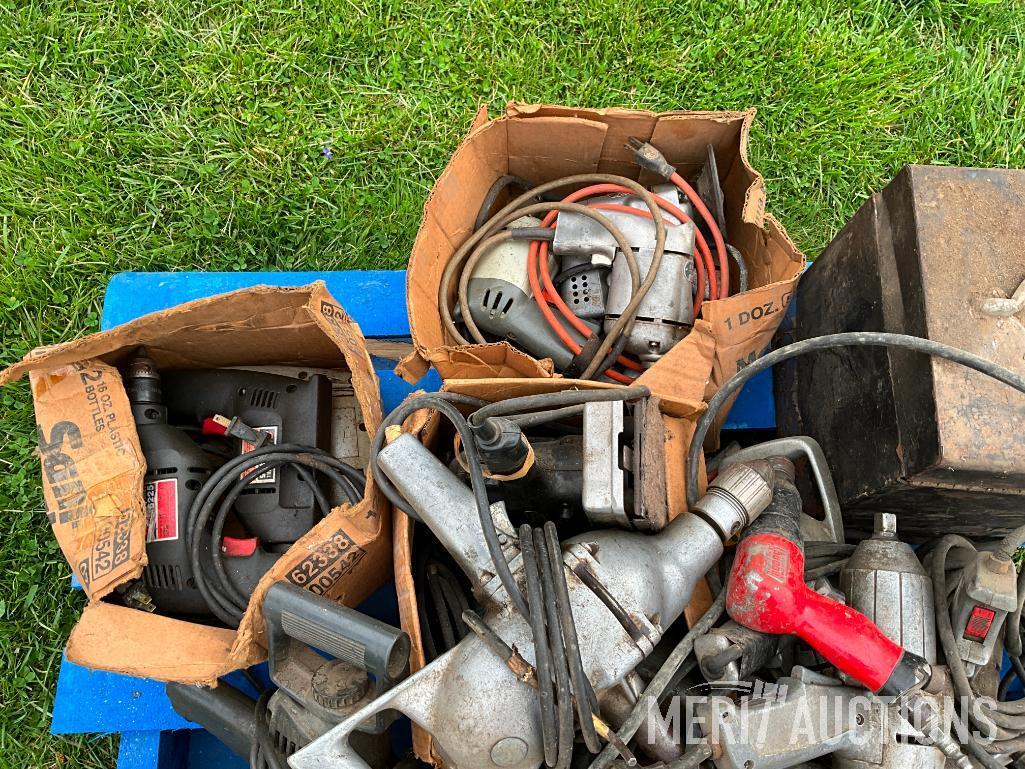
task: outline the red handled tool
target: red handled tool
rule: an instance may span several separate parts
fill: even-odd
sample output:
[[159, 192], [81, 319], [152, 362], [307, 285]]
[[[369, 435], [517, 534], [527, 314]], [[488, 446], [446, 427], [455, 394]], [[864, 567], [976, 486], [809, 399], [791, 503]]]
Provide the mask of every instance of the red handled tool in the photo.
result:
[[765, 633], [794, 635], [803, 640], [842, 672], [875, 692], [888, 695], [901, 695], [927, 680], [931, 671], [927, 662], [889, 639], [872, 621], [858, 611], [811, 589], [804, 581], [804, 553], [799, 527], [801, 500], [793, 481], [792, 464], [788, 474], [777, 471], [777, 482], [772, 503], [746, 531], [738, 546], [728, 585], [726, 609], [735, 621], [753, 630]]

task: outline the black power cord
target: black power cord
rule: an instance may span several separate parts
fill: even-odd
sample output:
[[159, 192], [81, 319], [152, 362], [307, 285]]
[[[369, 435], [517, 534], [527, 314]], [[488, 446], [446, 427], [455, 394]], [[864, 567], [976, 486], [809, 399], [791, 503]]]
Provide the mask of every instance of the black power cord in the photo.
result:
[[882, 332], [846, 332], [817, 337], [793, 343], [770, 352], [748, 365], [728, 380], [709, 402], [707, 409], [698, 421], [688, 454], [686, 472], [687, 485], [686, 492], [688, 506], [693, 506], [698, 498], [698, 469], [703, 443], [720, 409], [752, 377], [780, 362], [809, 353], [844, 347], [894, 347], [911, 350], [955, 362], [993, 378], [1025, 394], [1025, 378], [984, 358], [939, 342], [907, 335]]
[[554, 523], [548, 521], [542, 529], [525, 524], [518, 529], [530, 612], [529, 621], [533, 638], [542, 721], [542, 732], [546, 764], [554, 769], [566, 769], [572, 756], [574, 737], [574, 702], [584, 743], [593, 754], [602, 749], [594, 726], [593, 715], [598, 712], [597, 698], [583, 670], [575, 624], [572, 614], [561, 549]]
[[[420, 519], [379, 469], [378, 456], [387, 438], [386, 428], [401, 424], [412, 412], [433, 407], [451, 422], [460, 436], [483, 534], [495, 570], [516, 609], [532, 630], [547, 765], [566, 769], [572, 756], [574, 737], [574, 704], [586, 746], [596, 754], [601, 748], [592, 718], [598, 711], [597, 698], [583, 670], [560, 545], [554, 523], [550, 521], [540, 530], [525, 524], [519, 531], [526, 597], [521, 590], [503, 554], [491, 512], [474, 429], [480, 429], [490, 417], [504, 417], [539, 423], [575, 414], [584, 403], [641, 398], [650, 393], [644, 386], [578, 391], [574, 390], [513, 398], [486, 405], [478, 399], [451, 393], [413, 396], [387, 416], [375, 437], [371, 450], [371, 471], [378, 486], [398, 508]], [[455, 405], [471, 405], [477, 409], [466, 419]], [[443, 634], [448, 623], [442, 623]], [[445, 595], [438, 596], [446, 604]]]
[[[196, 497], [189, 511], [185, 531], [196, 586], [212, 613], [229, 627], [237, 627], [247, 607], [249, 598], [233, 582], [227, 572], [221, 551], [221, 539], [225, 522], [237, 498], [247, 487], [268, 470], [290, 466], [295, 467], [298, 475], [312, 490], [317, 508], [322, 516], [330, 514], [331, 504], [317, 483], [315, 473], [323, 474], [340, 488], [350, 504], [356, 504], [362, 499], [365, 480], [363, 473], [318, 448], [293, 444], [265, 446], [238, 456], [224, 464], [209, 477]], [[204, 537], [210, 557], [209, 565], [204, 556]]]
[[276, 689], [269, 689], [262, 692], [255, 706], [255, 738], [252, 743], [249, 756], [250, 769], [289, 769], [286, 756], [279, 749], [270, 728], [270, 713], [267, 706]]

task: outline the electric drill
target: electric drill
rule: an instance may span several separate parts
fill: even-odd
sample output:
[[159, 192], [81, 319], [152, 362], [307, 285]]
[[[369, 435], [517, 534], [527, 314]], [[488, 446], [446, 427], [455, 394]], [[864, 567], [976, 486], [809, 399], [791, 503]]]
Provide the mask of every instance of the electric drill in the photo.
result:
[[923, 684], [931, 676], [931, 668], [925, 659], [904, 649], [885, 635], [872, 621], [856, 610], [811, 589], [804, 581], [804, 553], [800, 530], [801, 497], [794, 483], [793, 465], [786, 459], [774, 458], [777, 480], [771, 504], [745, 532], [738, 545], [728, 584], [726, 608], [730, 616], [741, 625], [763, 633], [796, 635], [842, 672], [876, 693], [899, 696]]
[[[208, 616], [212, 612], [198, 588], [189, 550], [190, 538], [201, 533], [187, 531], [190, 510], [212, 474], [227, 457], [218, 450], [245, 453], [263, 441], [325, 445], [329, 439], [330, 383], [317, 375], [306, 381], [241, 370], [177, 371], [160, 374], [144, 350], [128, 364], [124, 380], [147, 468], [143, 484], [147, 513], [147, 564], [142, 579], [152, 604], [141, 601], [139, 607], [179, 616]], [[220, 545], [227, 578], [246, 596], [285, 549], [315, 525], [318, 516], [313, 492], [298, 476], [298, 469], [288, 465], [265, 470], [238, 494], [232, 507], [237, 520], [232, 522]], [[240, 430], [225, 443], [222, 415], [230, 415]], [[203, 542], [200, 555], [201, 567], [213, 569], [209, 544]], [[197, 438], [209, 440], [209, 446], [201, 446]]]

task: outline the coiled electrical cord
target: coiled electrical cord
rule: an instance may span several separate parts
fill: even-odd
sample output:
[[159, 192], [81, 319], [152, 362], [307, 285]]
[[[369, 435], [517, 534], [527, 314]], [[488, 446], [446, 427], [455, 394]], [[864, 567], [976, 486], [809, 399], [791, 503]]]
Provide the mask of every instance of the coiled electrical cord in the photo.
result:
[[[625, 177], [608, 174], [584, 174], [562, 178], [536, 187], [524, 193], [505, 206], [462, 244], [448, 261], [439, 284], [438, 304], [444, 328], [456, 344], [470, 344], [456, 326], [451, 311], [452, 281], [458, 271], [464, 271], [467, 281], [469, 272], [465, 267], [466, 260], [489, 238], [529, 211], [541, 213], [551, 211], [553, 206], [576, 206], [570, 203], [526, 205], [535, 198], [556, 189], [579, 185], [614, 184], [626, 187], [644, 201], [652, 215], [656, 231], [656, 241], [649, 273], [653, 281], [664, 250], [666, 230], [654, 195], [636, 182]], [[644, 297], [644, 291], [635, 290], [626, 310], [592, 356], [583, 378], [593, 376], [617, 337], [630, 329], [639, 306]], [[486, 341], [469, 319], [469, 308], [463, 295], [459, 298], [464, 322], [468, 320], [467, 329], [478, 343]], [[623, 238], [615, 238], [622, 248], [625, 243], [624, 255], [634, 256], [632, 250]], [[568, 210], [582, 209], [588, 211], [587, 216], [595, 213], [583, 205]], [[637, 274], [635, 262], [630, 276]], [[607, 223], [608, 217], [600, 217]], [[633, 283], [636, 290], [639, 283]]]
[[990, 729], [995, 725], [994, 734], [995, 740], [983, 746], [988, 753], [995, 754], [1025, 751], [1025, 701], [997, 702], [985, 710], [985, 717], [978, 713], [976, 706], [982, 704], [977, 694], [973, 689], [959, 651], [956, 638], [951, 623], [946, 580], [946, 561], [948, 553], [955, 548], [963, 549], [974, 554], [975, 548], [968, 540], [958, 535], [945, 535], [938, 542], [932, 553], [931, 575], [933, 588], [937, 633], [947, 662], [955, 692], [968, 712], [968, 716], [979, 728]]
[[[631, 280], [631, 295], [643, 297], [655, 279], [662, 252], [657, 253], [658, 263], [654, 260], [643, 285], [640, 280], [639, 269], [632, 248], [622, 232], [611, 219], [589, 207], [570, 202], [554, 202], [529, 205], [507, 216], [508, 221], [500, 220], [501, 226], [506, 226], [516, 219], [548, 211], [556, 213], [562, 211], [582, 215], [596, 222], [608, 231], [624, 254]], [[467, 256], [459, 280], [457, 294], [463, 322], [475, 342], [484, 344], [488, 341], [476, 326], [469, 308], [468, 284], [477, 262], [493, 247], [509, 239], [517, 230], [502, 230], [490, 224], [488, 228], [499, 229], [498, 233], [488, 237]], [[619, 334], [629, 334], [637, 308], [628, 316], [629, 306], [592, 358], [582, 376], [586, 379], [598, 372], [597, 365]], [[546, 319], [566, 346], [575, 354], [579, 354], [582, 349], [560, 325], [544, 301], [539, 299], [539, 307]], [[537, 276], [536, 249], [532, 246], [528, 259], [527, 274], [534, 298], [543, 297]], [[587, 339], [591, 334], [590, 328], [577, 319], [577, 329]], [[535, 237], [534, 243], [545, 242]], [[621, 376], [612, 371], [613, 378]], [[554, 231], [544, 230], [553, 236]], [[553, 297], [557, 295], [553, 288]]]
[[793, 343], [772, 351], [748, 365], [728, 380], [710, 400], [707, 408], [698, 421], [688, 453], [686, 472], [686, 495], [689, 506], [693, 506], [698, 498], [698, 473], [703, 443], [720, 410], [741, 387], [754, 376], [778, 363], [804, 354], [843, 347], [895, 347], [923, 353], [955, 362], [993, 378], [1025, 394], [1025, 377], [984, 358], [939, 342], [907, 335], [881, 332], [846, 332], [817, 337]]
[[[266, 446], [242, 454], [227, 462], [211, 474], [194, 500], [186, 520], [186, 539], [196, 586], [214, 616], [230, 627], [237, 627], [248, 605], [249, 597], [238, 588], [227, 573], [221, 551], [221, 541], [224, 525], [235, 502], [247, 487], [267, 471], [290, 466], [294, 467], [299, 477], [312, 491], [317, 509], [323, 517], [330, 513], [331, 504], [317, 483], [315, 473], [322, 473], [341, 489], [351, 505], [361, 501], [366, 480], [363, 473], [319, 448], [292, 444]], [[210, 565], [204, 559], [204, 535], [209, 532], [205, 542], [210, 555]]]

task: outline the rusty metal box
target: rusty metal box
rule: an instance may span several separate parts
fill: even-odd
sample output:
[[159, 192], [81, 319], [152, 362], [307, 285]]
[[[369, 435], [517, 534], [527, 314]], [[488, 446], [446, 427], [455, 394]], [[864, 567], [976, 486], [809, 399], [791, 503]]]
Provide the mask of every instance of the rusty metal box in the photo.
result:
[[[777, 407], [782, 434], [808, 434], [822, 443], [852, 528], [870, 528], [873, 510], [899, 514], [901, 532], [921, 539], [950, 531], [990, 537], [1025, 522], [1025, 396], [980, 374], [948, 362], [900, 350], [876, 348], [846, 348], [800, 357], [777, 372]], [[928, 338], [968, 350], [1025, 375], [1025, 317], [994, 318], [980, 311], [980, 303], [988, 297], [1009, 297], [1025, 279], [1025, 171], [908, 166], [883, 191], [871, 197], [806, 272], [796, 294], [795, 339], [853, 330], [898, 332]]]

